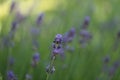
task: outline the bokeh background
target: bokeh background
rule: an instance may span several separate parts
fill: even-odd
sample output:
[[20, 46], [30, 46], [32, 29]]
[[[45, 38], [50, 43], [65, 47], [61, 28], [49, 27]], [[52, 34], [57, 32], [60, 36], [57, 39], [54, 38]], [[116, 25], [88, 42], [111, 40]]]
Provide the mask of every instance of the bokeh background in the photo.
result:
[[[49, 80], [120, 80], [120, 69], [119, 65], [120, 61], [120, 48], [119, 44], [120, 38], [119, 40], [120, 34], [119, 35], [120, 27], [120, 4], [120, 0], [0, 0], [0, 80], [7, 80], [7, 71], [12, 70], [17, 78], [19, 79], [17, 80], [28, 80], [30, 79], [26, 79], [26, 74], [30, 74], [31, 77], [32, 75], [32, 80], [45, 80], [46, 78], [46, 67], [49, 63], [50, 61], [51, 45], [53, 41], [56, 34], [63, 34], [70, 30], [73, 26], [76, 30], [76, 35], [72, 43], [67, 44], [72, 47], [72, 51], [65, 51], [65, 59], [63, 60], [58, 56], [55, 61], [55, 69], [56, 69], [54, 73], [50, 75]], [[32, 57], [34, 53], [32, 41], [33, 39], [31, 32], [31, 28], [37, 28], [39, 31], [37, 38], [34, 38], [38, 41], [37, 45], [39, 45], [38, 51], [40, 55], [40, 60], [36, 68], [31, 68], [31, 63]], [[91, 34], [92, 38], [86, 46], [84, 47], [80, 44], [79, 39], [81, 38], [79, 33], [84, 22], [86, 16], [90, 16], [90, 21], [89, 25], [87, 29]], [[18, 21], [17, 28], [11, 41], [11, 43], [12, 41], [14, 46], [6, 46], [4, 43], [8, 42], [9, 44], [9, 40], [6, 41], [6, 36], [8, 37], [10, 31], [14, 21]], [[12, 56], [14, 59], [14, 64], [11, 68], [8, 64], [9, 64], [9, 56]], [[42, 15], [42, 19], [40, 25], [37, 25], [36, 22], [39, 15]], [[11, 6], [14, 4], [13, 8]]]

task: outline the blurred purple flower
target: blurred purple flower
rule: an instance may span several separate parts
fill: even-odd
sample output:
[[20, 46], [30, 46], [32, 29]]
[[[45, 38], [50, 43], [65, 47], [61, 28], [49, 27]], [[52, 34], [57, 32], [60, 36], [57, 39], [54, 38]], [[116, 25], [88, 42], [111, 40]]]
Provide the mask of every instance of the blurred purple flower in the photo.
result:
[[75, 36], [76, 30], [75, 32], [75, 28], [71, 28], [63, 37], [63, 41], [66, 43], [67, 42], [71, 42]]
[[14, 75], [13, 71], [8, 71], [7, 74], [7, 80], [17, 80], [15, 74]]
[[109, 76], [112, 77], [115, 73], [120, 65], [120, 62], [118, 61], [117, 60], [109, 70]]
[[92, 36], [88, 31], [83, 29], [83, 30], [80, 31], [80, 36], [86, 40], [88, 40], [92, 38]]
[[83, 27], [85, 30], [88, 26], [90, 22], [90, 17], [88, 16], [86, 16], [84, 22]]
[[111, 67], [109, 70], [108, 76], [109, 75], [111, 77], [115, 74], [115, 70], [116, 71], [114, 67]]
[[114, 62], [113, 67], [116, 69], [118, 69], [119, 65], [120, 67], [120, 62], [119, 61], [115, 61], [117, 62]]
[[31, 65], [33, 66], [31, 67], [36, 67], [40, 59], [40, 54], [39, 53], [35, 53], [33, 56]]
[[110, 60], [110, 56], [108, 55], [104, 57], [103, 61], [105, 64], [109, 63]]
[[36, 24], [39, 25], [42, 23], [44, 15], [44, 13], [41, 13], [38, 17], [36, 21]]
[[11, 31], [15, 31], [17, 27], [18, 23], [15, 21], [12, 22]]
[[10, 13], [14, 11], [12, 10], [14, 10], [16, 6], [16, 2], [14, 1], [12, 1], [10, 8]]
[[33, 56], [33, 61], [35, 62], [39, 62], [40, 58], [40, 54], [39, 53], [35, 53]]

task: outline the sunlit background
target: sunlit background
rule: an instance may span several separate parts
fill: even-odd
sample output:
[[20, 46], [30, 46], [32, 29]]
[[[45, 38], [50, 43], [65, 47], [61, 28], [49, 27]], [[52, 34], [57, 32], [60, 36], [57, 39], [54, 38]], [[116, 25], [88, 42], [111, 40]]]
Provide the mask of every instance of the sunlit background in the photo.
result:
[[[120, 80], [120, 48], [119, 44], [120, 40], [120, 0], [0, 0], [0, 80], [14, 80], [14, 76], [16, 80]], [[46, 72], [46, 67], [51, 63], [52, 46], [54, 39], [57, 34], [62, 34], [63, 36], [72, 29], [75, 29], [75, 35], [72, 41], [62, 45], [64, 49], [64, 58], [60, 55], [56, 55], [56, 58], [54, 62], [55, 72], [51, 73]], [[40, 58], [34, 67], [32, 61], [34, 62], [33, 58], [35, 53], [38, 53]], [[87, 24], [87, 28], [83, 27]], [[12, 63], [10, 62], [12, 57]], [[85, 31], [85, 36], [83, 35]], [[7, 78], [12, 76], [12, 78]], [[87, 19], [88, 25], [86, 22]], [[86, 37], [87, 34], [87, 39]]]

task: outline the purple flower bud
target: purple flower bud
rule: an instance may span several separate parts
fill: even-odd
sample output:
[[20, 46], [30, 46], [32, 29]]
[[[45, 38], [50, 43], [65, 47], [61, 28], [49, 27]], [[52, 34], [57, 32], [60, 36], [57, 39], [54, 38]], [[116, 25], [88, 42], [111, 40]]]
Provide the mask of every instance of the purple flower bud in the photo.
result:
[[33, 56], [33, 61], [38, 62], [40, 58], [40, 57], [39, 53], [35, 53]]
[[84, 22], [83, 28], [85, 28], [89, 25], [90, 19], [90, 17], [88, 16], [86, 16]]
[[7, 74], [7, 79], [10, 80], [17, 80], [14, 73], [12, 71], [8, 71]]
[[42, 22], [44, 15], [42, 12], [38, 17], [36, 23], [38, 25], [40, 25]]
[[61, 44], [63, 40], [63, 38], [61, 34], [57, 34], [55, 37], [54, 43], [59, 44]]
[[39, 53], [35, 53], [33, 56], [33, 58], [31, 64], [32, 67], [36, 67], [40, 59], [40, 57]]
[[105, 64], [109, 63], [110, 59], [110, 56], [109, 55], [105, 56], [105, 58], [103, 60], [103, 61]]

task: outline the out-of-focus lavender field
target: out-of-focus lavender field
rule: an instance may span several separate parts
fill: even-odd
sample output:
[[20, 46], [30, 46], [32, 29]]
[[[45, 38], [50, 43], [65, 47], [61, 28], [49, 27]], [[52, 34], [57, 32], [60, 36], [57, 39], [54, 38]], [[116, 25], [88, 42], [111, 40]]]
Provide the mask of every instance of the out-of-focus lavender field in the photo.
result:
[[0, 0], [0, 80], [120, 80], [120, 12], [119, 8], [120, 0]]

